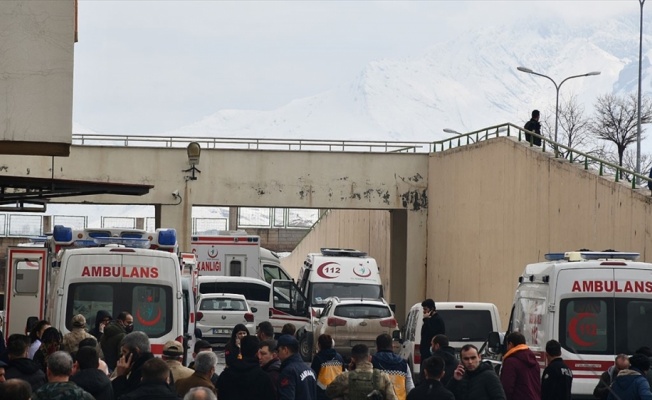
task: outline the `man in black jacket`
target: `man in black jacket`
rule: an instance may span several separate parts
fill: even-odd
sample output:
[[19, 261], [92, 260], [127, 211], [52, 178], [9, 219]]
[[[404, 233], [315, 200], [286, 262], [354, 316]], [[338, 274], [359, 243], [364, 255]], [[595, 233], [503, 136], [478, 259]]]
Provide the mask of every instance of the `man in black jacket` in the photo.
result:
[[571, 390], [573, 377], [572, 370], [565, 364], [561, 356], [561, 346], [559, 342], [555, 340], [551, 340], [546, 343], [546, 357], [548, 364], [543, 372], [541, 384], [541, 400], [572, 400]]
[[488, 363], [482, 363], [477, 348], [473, 345], [467, 344], [461, 348], [460, 354], [461, 362], [455, 371], [453, 377], [447, 385], [447, 389], [454, 393], [456, 400], [505, 400], [506, 396], [500, 381], [493, 368]]
[[[533, 110], [531, 115], [531, 119], [525, 124], [524, 128], [526, 131], [530, 131], [540, 135], [541, 133], [541, 125], [539, 121], [540, 116], [540, 112], [537, 110]], [[526, 132], [525, 137], [526, 141], [536, 146], [541, 146], [541, 138], [530, 134]]]
[[453, 393], [446, 389], [440, 380], [445, 376], [445, 372], [444, 368], [445, 364], [443, 359], [437, 356], [433, 356], [423, 361], [421, 367], [425, 376], [425, 380], [407, 394], [407, 400], [455, 400]]
[[169, 388], [169, 379], [171, 375], [169, 367], [166, 362], [158, 358], [151, 358], [142, 365], [141, 372], [142, 380], [133, 391], [118, 398], [118, 400], [179, 400], [178, 396]]
[[449, 345], [449, 339], [444, 335], [436, 335], [432, 340], [432, 344], [431, 348], [433, 356], [437, 356], [443, 359], [445, 365], [444, 369], [446, 374], [441, 379], [441, 383], [445, 386], [453, 378], [453, 374], [459, 363], [457, 358], [455, 349]]
[[422, 302], [423, 312], [423, 323], [421, 329], [420, 347], [421, 359], [422, 361], [431, 356], [430, 349], [432, 339], [437, 335], [441, 335], [445, 334], [445, 324], [440, 315], [436, 311], [435, 301], [431, 299], [427, 299]]
[[281, 371], [279, 377], [279, 385], [278, 394], [280, 400], [316, 400], [316, 379], [313, 370], [305, 364], [298, 353], [299, 351], [299, 344], [296, 338], [288, 334], [285, 334], [280, 336], [277, 342], [277, 351], [281, 364]]
[[114, 400], [111, 382], [105, 373], [98, 369], [99, 365], [99, 357], [95, 347], [86, 346], [81, 348], [76, 352], [75, 361], [77, 373], [70, 377], [70, 380], [89, 393], [97, 400]]
[[598, 383], [594, 389], [593, 394], [594, 397], [601, 400], [607, 400], [610, 391], [610, 387], [612, 383], [616, 378], [619, 372], [629, 368], [629, 357], [625, 354], [620, 353], [616, 356], [614, 365], [608, 368], [607, 371], [603, 372]]
[[262, 370], [256, 357], [258, 351], [259, 339], [255, 336], [246, 336], [241, 339], [241, 351], [242, 359], [235, 360], [230, 367], [225, 369], [218, 379], [217, 384], [217, 390], [220, 400], [276, 400], [276, 390], [268, 374]]
[[121, 357], [117, 363], [115, 372], [117, 376], [112, 382], [113, 391], [116, 398], [126, 394], [135, 390], [140, 383], [142, 376], [142, 368], [146, 362], [155, 357], [151, 352], [151, 348], [148, 336], [144, 332], [136, 331], [125, 336], [121, 343]]
[[18, 334], [13, 334], [9, 336], [7, 343], [7, 349], [9, 361], [5, 371], [5, 377], [7, 380], [12, 379], [21, 379], [27, 381], [30, 385], [33, 392], [47, 382], [45, 374], [38, 363], [26, 357], [27, 356], [29, 345], [29, 340], [26, 335]]

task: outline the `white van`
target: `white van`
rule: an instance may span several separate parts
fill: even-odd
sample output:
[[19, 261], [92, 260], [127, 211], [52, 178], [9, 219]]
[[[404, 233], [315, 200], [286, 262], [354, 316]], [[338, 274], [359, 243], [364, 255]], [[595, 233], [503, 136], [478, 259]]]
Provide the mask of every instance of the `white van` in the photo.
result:
[[[642, 346], [652, 347], [652, 264], [634, 261], [639, 257], [639, 253], [575, 251], [571, 252], [545, 254], [546, 261], [527, 265], [519, 278], [507, 332], [519, 331], [525, 336], [526, 343], [535, 354], [542, 368], [545, 368], [545, 344], [553, 338], [561, 343], [563, 360], [572, 369], [573, 377], [572, 396], [591, 396], [601, 374], [613, 365], [615, 356], [620, 353], [632, 354]], [[496, 349], [499, 344], [497, 339], [490, 341], [490, 347]]]
[[[501, 323], [497, 307], [492, 303], [458, 302], [436, 302], [436, 308], [438, 313], [442, 318], [445, 324], [446, 332], [450, 345], [459, 351], [465, 344], [473, 344], [480, 350], [490, 333], [500, 331]], [[400, 354], [409, 364], [415, 376], [419, 375], [420, 371], [421, 355], [420, 357], [421, 328], [423, 324], [423, 309], [420, 303], [416, 303], [411, 308], [401, 332], [401, 345]]]

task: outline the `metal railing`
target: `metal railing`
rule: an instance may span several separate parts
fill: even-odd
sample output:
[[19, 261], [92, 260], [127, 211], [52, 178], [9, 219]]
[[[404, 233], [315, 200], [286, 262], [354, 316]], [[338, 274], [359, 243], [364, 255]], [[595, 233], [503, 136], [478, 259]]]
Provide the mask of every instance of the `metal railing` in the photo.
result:
[[[642, 182], [647, 187], [646, 183], [652, 180], [650, 177], [601, 159], [597, 157], [555, 142], [547, 137], [526, 130], [510, 123], [505, 123], [445, 139], [433, 143], [433, 152], [439, 152], [448, 150], [453, 148], [467, 145], [497, 137], [513, 137], [519, 141], [525, 141], [525, 134], [526, 132], [534, 137], [540, 138], [542, 142], [541, 151], [546, 152], [547, 148], [551, 150], [555, 158], [561, 158], [565, 159], [572, 164], [581, 164], [585, 170], [593, 169], [596, 170], [599, 176], [613, 175], [615, 182], [620, 182], [626, 174], [631, 178], [631, 189], [637, 189], [636, 181]], [[561, 157], [563, 149], [565, 156]], [[531, 142], [530, 147], [535, 147]]]
[[98, 146], [162, 147], [169, 148], [184, 148], [191, 142], [198, 142], [203, 149], [234, 149], [257, 150], [277, 150], [290, 151], [294, 150], [309, 151], [358, 152], [364, 151], [373, 152], [397, 152], [422, 153], [431, 152], [431, 142], [406, 141], [373, 141], [339, 140], [282, 139], [268, 138], [264, 139], [248, 138], [185, 137], [142, 136], [134, 135], [77, 134], [72, 134], [72, 145]]

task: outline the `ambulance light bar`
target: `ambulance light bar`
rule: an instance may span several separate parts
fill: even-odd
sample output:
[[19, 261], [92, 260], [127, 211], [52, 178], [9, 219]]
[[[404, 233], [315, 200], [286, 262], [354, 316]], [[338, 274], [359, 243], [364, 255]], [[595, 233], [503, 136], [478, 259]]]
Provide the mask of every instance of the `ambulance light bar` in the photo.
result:
[[330, 248], [321, 248], [320, 250], [322, 255], [326, 256], [343, 257], [366, 257], [368, 253], [354, 249]]
[[641, 253], [629, 252], [605, 251], [570, 251], [572, 252], [558, 253], [549, 253], [545, 254], [545, 259], [548, 261], [559, 261], [563, 260], [572, 261], [593, 260], [608, 259], [621, 259], [633, 261], [637, 260]]
[[[124, 247], [135, 248], [150, 248], [150, 242], [148, 239], [136, 238], [114, 237], [99, 237], [94, 239], [95, 245], [123, 245]], [[74, 243], [76, 244], [83, 241], [78, 241]]]

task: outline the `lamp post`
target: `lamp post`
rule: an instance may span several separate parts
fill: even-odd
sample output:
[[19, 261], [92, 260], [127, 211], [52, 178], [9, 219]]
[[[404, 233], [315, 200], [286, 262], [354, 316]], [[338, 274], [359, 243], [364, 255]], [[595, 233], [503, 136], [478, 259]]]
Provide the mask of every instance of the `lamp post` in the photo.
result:
[[[454, 134], [460, 136], [464, 135], [464, 133], [459, 132], [453, 129], [448, 128], [444, 128], [443, 131], [446, 133]], [[473, 143], [475, 143], [475, 139], [473, 137], [467, 136], [468, 139]], [[467, 143], [468, 145], [468, 142]]]
[[639, 46], [638, 78], [638, 82], [637, 125], [637, 142], [636, 165], [636, 171], [639, 175], [641, 172], [640, 168], [641, 156], [641, 109], [642, 93], [641, 89], [642, 69], [642, 43], [643, 21], [643, 8], [645, 0], [639, 0], [640, 6], [640, 23]]
[[565, 82], [571, 79], [576, 78], [590, 76], [600, 75], [602, 73], [600, 71], [596, 71], [590, 72], [583, 74], [570, 76], [561, 81], [559, 85], [550, 77], [546, 75], [536, 72], [529, 68], [520, 66], [516, 68], [519, 70], [519, 71], [543, 77], [548, 79], [552, 82], [556, 89], [556, 97], [555, 120], [555, 125], [554, 142], [557, 143], [558, 135], [558, 125], [559, 103], [559, 94], [560, 88], [563, 84]]

